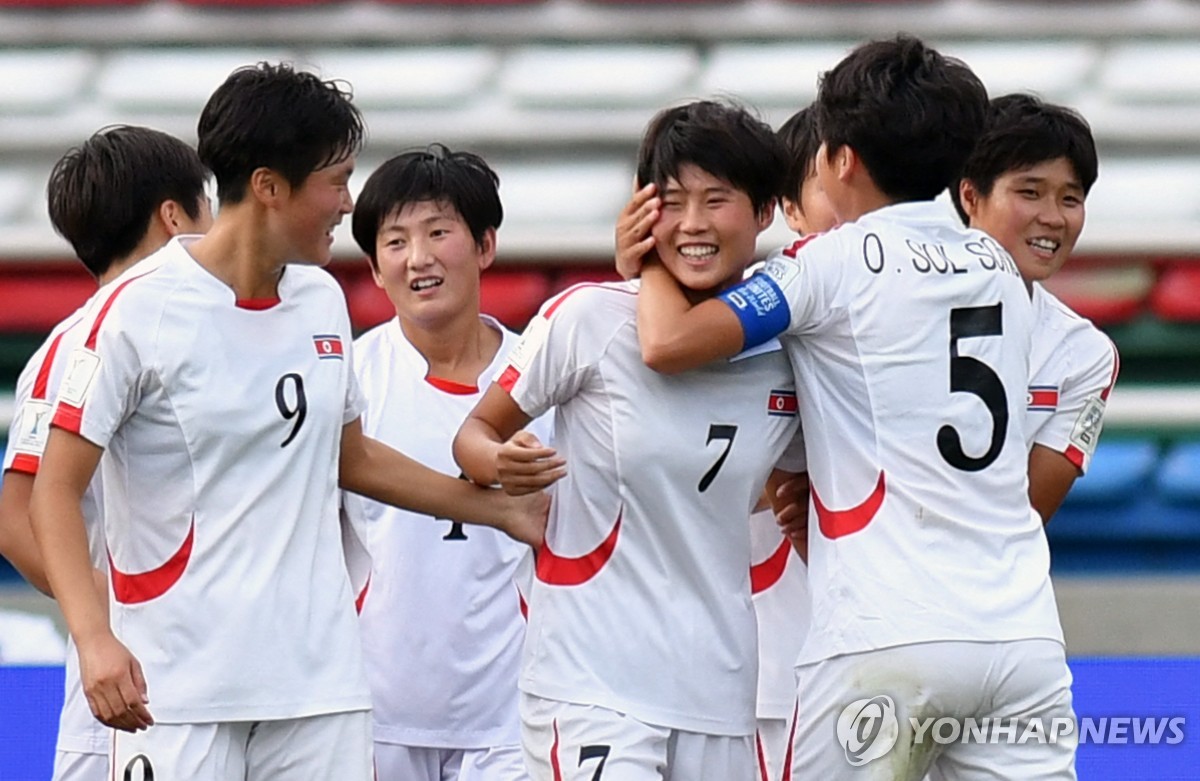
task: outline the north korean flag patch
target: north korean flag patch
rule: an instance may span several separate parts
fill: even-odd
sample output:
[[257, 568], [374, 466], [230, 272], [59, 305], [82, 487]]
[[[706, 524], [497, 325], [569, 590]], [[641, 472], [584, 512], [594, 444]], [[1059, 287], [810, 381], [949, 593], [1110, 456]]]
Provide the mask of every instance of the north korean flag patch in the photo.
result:
[[1059, 390], [1057, 386], [1029, 386], [1027, 397], [1027, 407], [1029, 411], [1056, 411], [1059, 398]]
[[793, 417], [798, 414], [798, 400], [795, 390], [772, 389], [769, 394], [767, 413], [772, 416]]
[[344, 354], [343, 344], [340, 335], [314, 335], [313, 340], [317, 354], [320, 359], [334, 359], [343, 360]]

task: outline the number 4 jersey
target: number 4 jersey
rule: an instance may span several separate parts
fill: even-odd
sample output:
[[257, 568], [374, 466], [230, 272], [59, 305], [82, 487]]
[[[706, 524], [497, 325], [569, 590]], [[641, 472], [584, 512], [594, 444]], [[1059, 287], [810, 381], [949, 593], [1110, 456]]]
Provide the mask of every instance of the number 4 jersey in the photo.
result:
[[1062, 639], [1049, 574], [1049, 553], [1041, 522], [1029, 504], [1024, 426], [1033, 315], [1028, 294], [1008, 253], [985, 233], [963, 228], [940, 203], [916, 202], [884, 207], [826, 234], [798, 243], [769, 259], [762, 273], [721, 296], [741, 318], [749, 343], [779, 334], [796, 370], [812, 491], [809, 573], [814, 617], [800, 663], [880, 648], [930, 641], [1000, 641], [1036, 638]]
[[538, 556], [521, 680], [521, 690], [541, 698], [604, 707], [657, 726], [708, 734], [751, 735], [755, 728], [756, 630], [750, 587], [750, 544], [747, 518], [768, 477], [797, 431], [796, 395], [790, 364], [776, 344], [678, 376], [660, 375], [642, 362], [636, 329], [636, 283], [575, 286], [548, 303], [529, 326], [497, 381], [531, 418], [555, 407], [555, 447], [566, 462], [567, 476], [555, 485], [545, 545]]
[[312, 267], [288, 266], [279, 281], [279, 300], [237, 302], [232, 290], [196, 263], [177, 238], [129, 274], [98, 305], [85, 344], [69, 355], [53, 423], [107, 449], [102, 462], [107, 545], [111, 569], [111, 621], [116, 634], [142, 662], [152, 713], [162, 723], [282, 719], [370, 707], [351, 588], [343, 557], [337, 502], [337, 467], [342, 426], [358, 417], [363, 406], [350, 366], [350, 327], [343, 295], [330, 275]]

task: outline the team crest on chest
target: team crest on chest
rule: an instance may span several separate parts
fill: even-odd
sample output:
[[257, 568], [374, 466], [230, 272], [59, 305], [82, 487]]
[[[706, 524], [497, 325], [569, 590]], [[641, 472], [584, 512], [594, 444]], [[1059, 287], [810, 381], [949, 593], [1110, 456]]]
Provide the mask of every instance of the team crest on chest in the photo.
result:
[[342, 360], [344, 357], [344, 352], [342, 340], [339, 335], [314, 335], [313, 340], [317, 354], [320, 359], [335, 359]]
[[767, 409], [768, 416], [795, 417], [798, 412], [798, 400], [795, 390], [772, 389], [769, 394]]
[[1027, 406], [1029, 411], [1047, 411], [1052, 412], [1057, 409], [1059, 397], [1059, 390], [1057, 386], [1029, 386], [1027, 396]]

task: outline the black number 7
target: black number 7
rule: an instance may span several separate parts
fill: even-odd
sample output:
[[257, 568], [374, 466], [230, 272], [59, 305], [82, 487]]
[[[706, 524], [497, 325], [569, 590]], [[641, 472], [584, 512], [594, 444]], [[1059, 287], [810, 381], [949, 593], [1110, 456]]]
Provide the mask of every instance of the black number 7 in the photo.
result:
[[591, 781], [600, 781], [605, 764], [611, 750], [611, 746], [607, 745], [590, 745], [588, 746], [581, 746], [579, 754], [579, 767], [585, 762], [594, 759], [599, 759], [599, 763], [594, 772]]
[[703, 476], [698, 485], [699, 492], [705, 492], [714, 480], [729, 455], [738, 427], [734, 425], [720, 424], [710, 424], [706, 445], [716, 440], [727, 440], [725, 448], [715, 463]]

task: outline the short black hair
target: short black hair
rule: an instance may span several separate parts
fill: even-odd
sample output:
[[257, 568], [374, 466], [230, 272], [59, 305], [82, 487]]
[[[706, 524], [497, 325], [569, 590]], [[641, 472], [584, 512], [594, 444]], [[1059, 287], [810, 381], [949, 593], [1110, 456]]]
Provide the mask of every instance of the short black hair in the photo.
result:
[[[1069, 108], [1044, 102], [1033, 94], [1015, 93], [995, 98], [990, 102], [987, 125], [965, 165], [960, 180], [970, 181], [981, 195], [990, 195], [997, 179], [1008, 172], [1027, 169], [1044, 162], [1065, 158], [1071, 165], [1083, 188], [1085, 197], [1098, 178], [1098, 157], [1094, 139], [1089, 124], [1081, 115]], [[951, 195], [956, 209], [964, 222], [969, 224], [969, 218], [961, 203], [959, 188], [951, 187]]]
[[704, 100], [663, 110], [652, 119], [643, 137], [638, 155], [637, 178], [641, 186], [653, 182], [661, 189], [669, 179], [677, 179], [682, 166], [692, 164], [746, 193], [757, 213], [767, 209], [782, 193], [782, 183], [787, 164], [786, 151], [769, 126], [754, 116], [745, 108], [734, 104]]
[[289, 65], [262, 62], [235, 70], [211, 96], [202, 111], [198, 123], [198, 155], [216, 176], [218, 199], [223, 203], [239, 203], [245, 196], [251, 174], [262, 166], [278, 172], [294, 187], [300, 186], [310, 173], [358, 154], [365, 136], [365, 126], [359, 111], [351, 102], [351, 93], [337, 82], [323, 80], [314, 74], [295, 70]]
[[498, 190], [500, 177], [481, 157], [470, 152], [452, 151], [442, 144], [434, 143], [422, 150], [405, 152], [390, 159], [374, 171], [367, 180], [359, 196], [352, 218], [352, 232], [355, 240], [374, 266], [376, 262], [376, 239], [379, 228], [388, 216], [412, 203], [431, 201], [451, 205], [465, 221], [477, 246], [482, 246], [486, 232], [499, 227], [504, 216]]
[[176, 201], [193, 220], [200, 216], [208, 173], [196, 152], [188, 144], [166, 133], [139, 126], [117, 125], [101, 129], [79, 146], [68, 151], [53, 167], [47, 185], [48, 212], [54, 229], [71, 244], [76, 254], [92, 274], [98, 278], [108, 270], [114, 262], [130, 254], [145, 235], [155, 211], [166, 200]]
[[817, 101], [818, 129], [828, 155], [847, 145], [859, 156], [877, 187], [889, 197], [899, 201], [930, 200], [956, 181], [985, 124], [988, 101], [985, 87], [968, 66], [956, 59], [945, 57], [913, 36], [901, 35], [893, 39], [863, 43], [821, 78]]
[[777, 136], [789, 154], [783, 188], [783, 195], [789, 199], [798, 203], [802, 185], [814, 167], [816, 156], [821, 143], [817, 130], [816, 112], [814, 106], [806, 106], [791, 116], [777, 131]]

